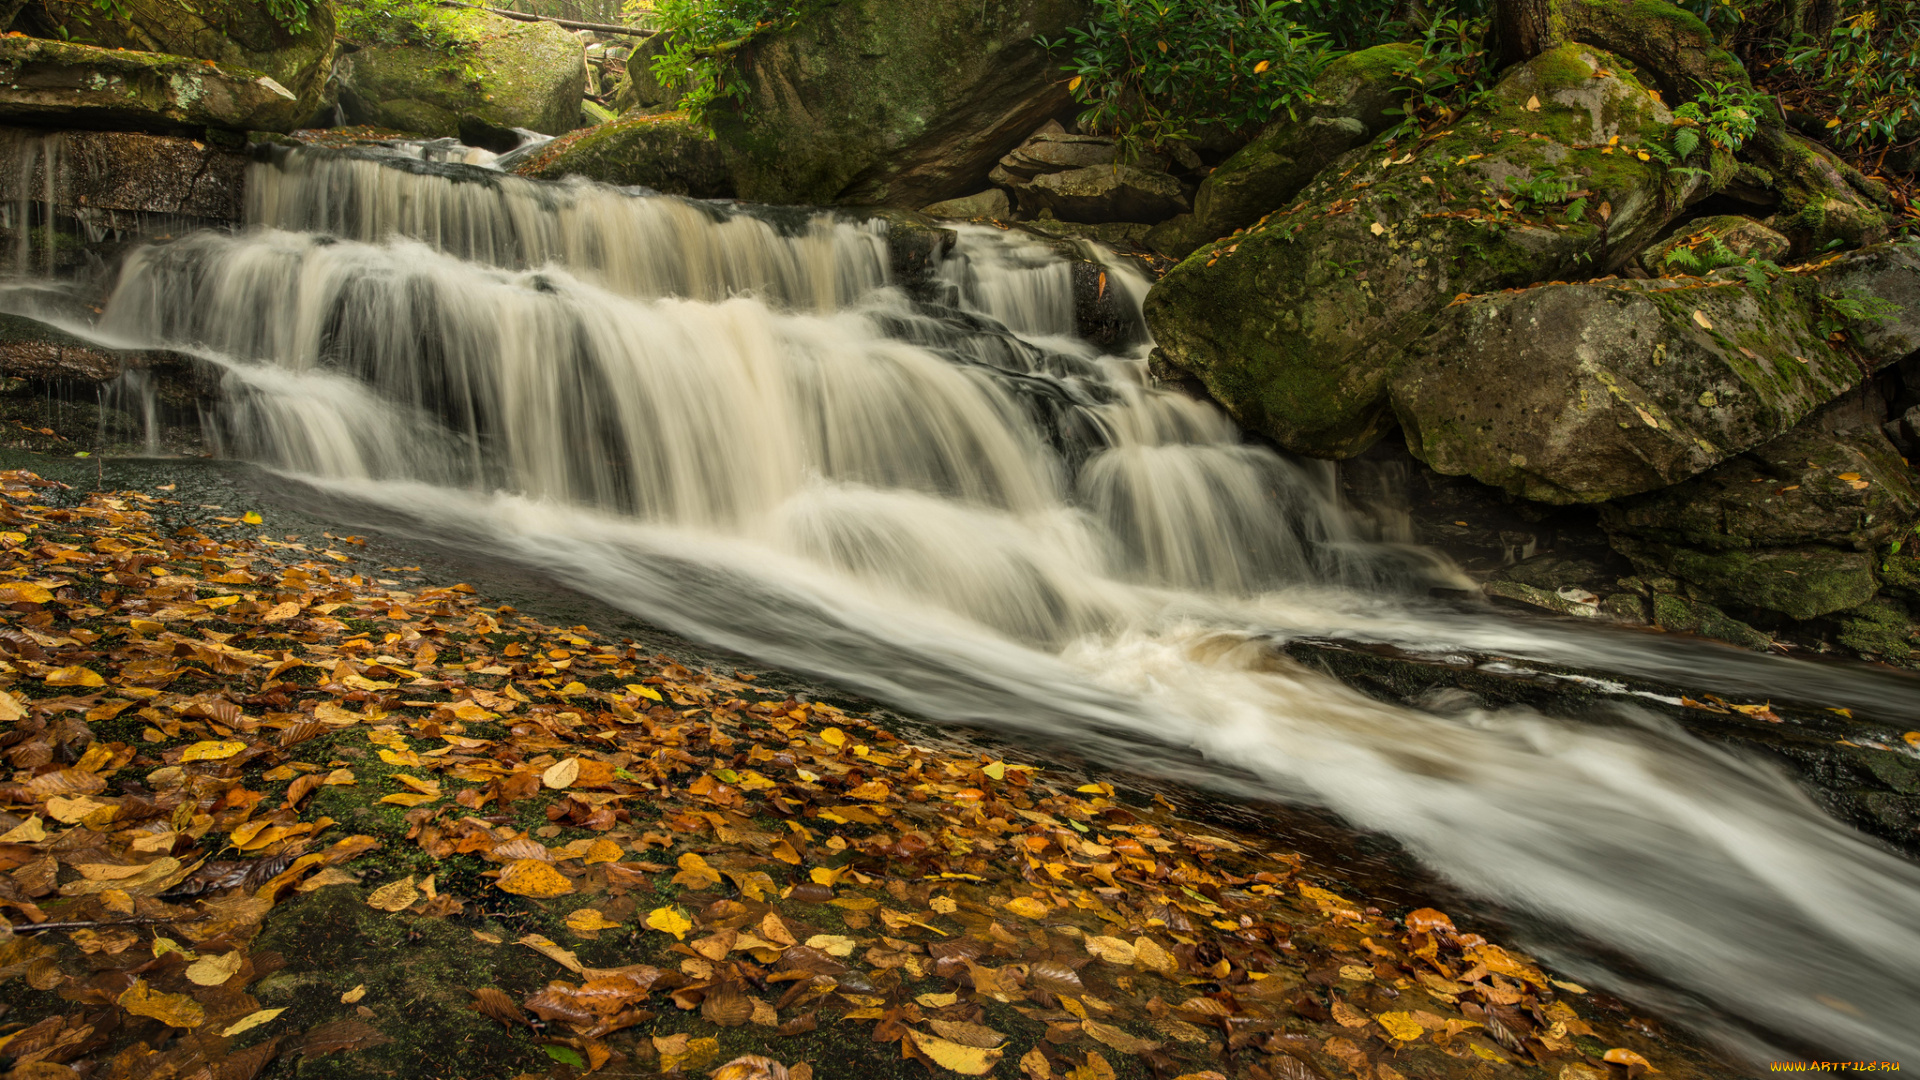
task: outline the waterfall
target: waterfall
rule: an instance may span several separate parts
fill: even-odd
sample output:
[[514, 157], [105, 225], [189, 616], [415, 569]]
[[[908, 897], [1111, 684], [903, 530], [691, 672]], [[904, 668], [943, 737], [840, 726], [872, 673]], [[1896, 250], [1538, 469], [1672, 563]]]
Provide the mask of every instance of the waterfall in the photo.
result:
[[[1920, 871], [1827, 818], [1775, 772], [1626, 709], [1615, 726], [1563, 722], [1522, 711], [1419, 711], [1384, 705], [1283, 659], [1272, 646], [1292, 634], [1331, 633], [1660, 670], [1672, 651], [1616, 636], [1513, 624], [1425, 602], [1428, 587], [1460, 581], [1442, 560], [1364, 529], [1336, 503], [1330, 472], [1251, 444], [1213, 407], [1149, 385], [1142, 346], [1111, 355], [1077, 335], [1074, 266], [1055, 245], [990, 228], [963, 227], [924, 279], [896, 279], [884, 221], [706, 203], [578, 183], [539, 184], [465, 166], [294, 151], [253, 166], [247, 229], [152, 245], [129, 256], [94, 334], [194, 350], [223, 371], [222, 445], [368, 505], [436, 542], [531, 564], [590, 595], [690, 637], [828, 678], [929, 718], [1034, 734], [1091, 755], [1248, 797], [1308, 800], [1398, 839], [1448, 878], [1601, 944], [1629, 967], [1548, 936], [1534, 943], [1576, 975], [1653, 1002], [1758, 1060], [1780, 1055], [1731, 1016], [1858, 1058], [1920, 1058]], [[1719, 677], [1853, 686], [1844, 675], [1727, 653]], [[1125, 260], [1089, 252], [1110, 287], [1137, 301], [1147, 283]]]

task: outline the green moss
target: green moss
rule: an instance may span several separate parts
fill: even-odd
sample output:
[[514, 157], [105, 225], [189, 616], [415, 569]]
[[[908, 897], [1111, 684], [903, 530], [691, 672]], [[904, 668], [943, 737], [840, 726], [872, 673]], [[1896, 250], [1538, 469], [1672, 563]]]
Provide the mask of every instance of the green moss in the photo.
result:
[[1883, 598], [1845, 613], [1840, 620], [1840, 631], [1837, 636], [1840, 643], [1869, 657], [1896, 660], [1906, 660], [1913, 649], [1911, 644], [1915, 630], [1911, 616], [1907, 609], [1896, 601]]

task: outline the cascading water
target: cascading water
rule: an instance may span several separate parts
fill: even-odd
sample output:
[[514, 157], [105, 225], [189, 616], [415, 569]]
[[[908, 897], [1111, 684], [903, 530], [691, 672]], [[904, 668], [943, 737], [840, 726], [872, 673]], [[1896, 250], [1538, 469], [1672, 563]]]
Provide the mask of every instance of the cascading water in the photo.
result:
[[[248, 231], [201, 234], [131, 255], [96, 334], [196, 349], [226, 370], [222, 438], [243, 454], [378, 505], [442, 542], [522, 560], [684, 635], [826, 676], [929, 717], [1035, 732], [1093, 754], [1250, 796], [1310, 800], [1390, 834], [1458, 883], [1567, 926], [1632, 961], [1655, 987], [1575, 951], [1558, 958], [1577, 974], [1638, 992], [1761, 1059], [1768, 1047], [1719, 1019], [1734, 1015], [1851, 1057], [1920, 1058], [1920, 872], [1824, 816], [1775, 773], [1649, 721], [1596, 728], [1521, 713], [1442, 715], [1384, 706], [1276, 657], [1274, 639], [1330, 631], [1423, 645], [1589, 658], [1650, 671], [1669, 661], [1640, 643], [1532, 629], [1419, 601], [1449, 570], [1421, 552], [1368, 539], [1334, 503], [1329, 476], [1245, 443], [1215, 409], [1146, 385], [1140, 357], [1106, 356], [1076, 335], [1069, 265], [1041, 244], [971, 227], [914, 296], [891, 279], [885, 226], [831, 216], [749, 212], [580, 184], [541, 185], [473, 170], [297, 153], [254, 167]], [[1739, 670], [1761, 680], [1798, 678], [1812, 669], [1756, 660]], [[1115, 262], [1108, 277], [1136, 300], [1146, 283]]]

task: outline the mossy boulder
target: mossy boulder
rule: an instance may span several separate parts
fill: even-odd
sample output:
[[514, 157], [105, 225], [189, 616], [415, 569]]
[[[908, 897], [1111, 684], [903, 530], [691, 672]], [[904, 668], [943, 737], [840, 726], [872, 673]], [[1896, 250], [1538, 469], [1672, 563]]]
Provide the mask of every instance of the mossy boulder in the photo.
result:
[[1517, 67], [1452, 131], [1417, 149], [1375, 148], [1354, 152], [1320, 175], [1294, 202], [1230, 242], [1206, 246], [1171, 270], [1149, 295], [1146, 309], [1164, 364], [1195, 376], [1240, 422], [1300, 454], [1338, 458], [1362, 452], [1392, 426], [1386, 391], [1394, 363], [1455, 297], [1615, 267], [1639, 252], [1706, 183], [1696, 174], [1678, 178], [1609, 144], [1666, 138], [1671, 114], [1616, 58], [1572, 44]]
[[[29, 20], [74, 43], [210, 60], [265, 73], [297, 98], [296, 122], [312, 115], [320, 106], [331, 70], [334, 50], [335, 20], [332, 0], [318, 0], [309, 7], [305, 27], [296, 33], [276, 18], [266, 0], [116, 0], [112, 12], [102, 12], [94, 4], [47, 0], [31, 13]], [[277, 125], [261, 125], [272, 130], [285, 130]]]
[[50, 127], [93, 128], [201, 135], [209, 128], [235, 132], [290, 130], [301, 117], [300, 102], [293, 93], [265, 73], [218, 62], [177, 56], [94, 47], [27, 37], [0, 37], [0, 121]]
[[723, 110], [713, 117], [714, 130], [735, 159], [741, 198], [770, 203], [861, 204], [917, 207], [981, 190], [991, 167], [1045, 121], [1072, 110], [1060, 64], [1034, 38], [1055, 38], [1086, 19], [1088, 0], [844, 0], [818, 7], [795, 26], [749, 45], [738, 57], [745, 96], [737, 110]]
[[1601, 521], [1615, 547], [1645, 573], [1673, 576], [1724, 605], [1764, 608], [1804, 620], [1856, 608], [1873, 598], [1879, 587], [1875, 572], [1879, 545], [1908, 533], [1920, 511], [1920, 502], [1905, 464], [1880, 430], [1868, 426], [1832, 432], [1812, 422], [1679, 486], [1602, 508]]
[[572, 175], [608, 184], [646, 187], [668, 194], [705, 198], [731, 197], [736, 193], [732, 169], [721, 148], [703, 127], [690, 123], [683, 114], [628, 113], [610, 122], [555, 139], [538, 150], [515, 170], [520, 175], [536, 179], [561, 179]]
[[343, 56], [339, 66], [342, 104], [352, 122], [437, 137], [486, 135], [517, 127], [556, 136], [579, 127], [585, 80], [584, 46], [577, 37], [552, 23], [515, 21], [472, 9], [452, 9], [440, 15], [439, 30], [455, 46], [445, 50], [424, 45], [378, 45]]
[[1410, 44], [1389, 44], [1349, 54], [1332, 63], [1314, 85], [1315, 102], [1297, 120], [1286, 116], [1268, 125], [1259, 136], [1220, 165], [1198, 186], [1191, 218], [1173, 222], [1149, 238], [1161, 251], [1183, 258], [1204, 243], [1247, 226], [1291, 201], [1311, 180], [1342, 154], [1365, 143], [1389, 124], [1388, 110], [1404, 100], [1403, 78], [1420, 60], [1420, 49]]
[[1132, 165], [1103, 164], [1041, 174], [1011, 190], [1022, 211], [1066, 221], [1089, 223], [1126, 222], [1154, 223], [1186, 210], [1187, 202], [1179, 181], [1165, 172]]
[[672, 33], [661, 33], [641, 41], [627, 58], [625, 72], [616, 87], [611, 104], [617, 115], [636, 110], [649, 114], [673, 111], [684, 95], [686, 88], [684, 78], [663, 82], [654, 76], [652, 69], [653, 60], [670, 48], [673, 37]]
[[1804, 417], [1859, 383], [1865, 373], [1911, 352], [1906, 337], [1891, 333], [1877, 350], [1859, 341], [1831, 343], [1815, 329], [1822, 296], [1842, 277], [1864, 293], [1898, 295], [1920, 287], [1920, 248], [1902, 245], [1851, 255], [1808, 275], [1785, 275], [1758, 287], [1728, 269], [1700, 278], [1555, 284], [1473, 298], [1451, 305], [1396, 367], [1391, 386], [1392, 405], [1413, 454], [1443, 474], [1466, 475], [1529, 499], [1557, 503], [1599, 502], [1673, 485], [1786, 432]]
[[1761, 167], [1764, 180], [1778, 201], [1778, 209], [1767, 224], [1791, 240], [1795, 257], [1805, 257], [1825, 250], [1834, 243], [1854, 247], [1880, 242], [1890, 236], [1892, 220], [1884, 191], [1827, 149], [1780, 127], [1768, 126], [1759, 131], [1743, 150]]

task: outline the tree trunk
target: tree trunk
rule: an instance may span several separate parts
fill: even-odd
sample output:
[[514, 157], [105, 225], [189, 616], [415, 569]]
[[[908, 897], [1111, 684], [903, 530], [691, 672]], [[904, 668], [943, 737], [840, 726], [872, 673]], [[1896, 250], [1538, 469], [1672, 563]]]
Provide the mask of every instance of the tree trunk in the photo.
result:
[[1493, 16], [1493, 29], [1497, 62], [1502, 68], [1531, 59], [1555, 44], [1551, 28], [1553, 0], [1497, 0]]

